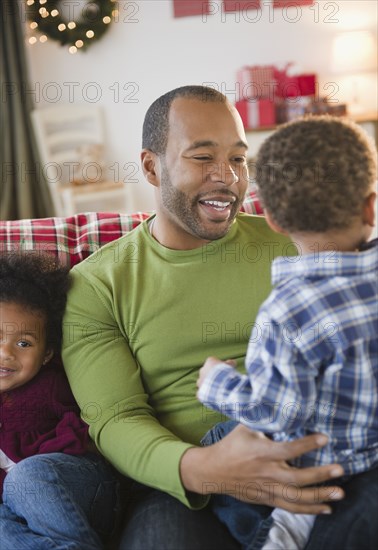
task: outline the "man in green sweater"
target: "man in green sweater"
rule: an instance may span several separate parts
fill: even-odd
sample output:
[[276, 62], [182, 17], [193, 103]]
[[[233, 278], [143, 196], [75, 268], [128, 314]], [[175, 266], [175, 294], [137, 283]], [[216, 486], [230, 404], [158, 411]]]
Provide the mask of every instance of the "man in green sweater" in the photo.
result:
[[248, 185], [246, 137], [238, 113], [222, 94], [199, 86], [188, 86], [171, 91], [155, 101], [147, 112], [143, 130], [142, 166], [146, 179], [155, 187], [156, 213], [130, 233], [103, 248], [75, 267], [65, 320], [64, 362], [71, 386], [97, 447], [122, 474], [137, 481], [131, 487], [131, 504], [120, 548], [130, 550], [186, 550], [235, 549], [239, 547], [207, 507], [209, 494], [225, 492], [243, 500], [285, 508], [294, 512], [321, 514], [330, 512], [328, 501], [341, 499], [344, 493], [336, 487], [313, 488], [315, 484], [343, 474], [338, 465], [298, 470], [284, 462], [326, 443], [325, 436], [316, 435], [288, 443], [276, 443], [241, 426], [215, 446], [199, 448], [200, 437], [222, 417], [204, 408], [196, 399], [196, 381], [200, 366], [208, 355], [235, 360], [242, 369], [249, 336], [258, 338], [259, 328], [250, 324], [270, 290], [270, 263], [276, 255], [290, 255], [289, 242], [271, 231], [263, 218], [238, 213]]

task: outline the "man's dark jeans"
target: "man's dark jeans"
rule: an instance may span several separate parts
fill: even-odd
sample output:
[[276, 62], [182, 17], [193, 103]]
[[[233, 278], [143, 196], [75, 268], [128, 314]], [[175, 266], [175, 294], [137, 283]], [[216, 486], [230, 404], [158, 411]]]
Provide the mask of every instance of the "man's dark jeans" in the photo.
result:
[[[126, 523], [118, 550], [240, 550], [241, 546], [231, 535], [227, 528], [213, 513], [210, 506], [198, 511], [191, 511], [176, 499], [160, 491], [152, 489], [132, 481], [126, 491], [128, 501]], [[375, 550], [378, 539], [378, 492], [377, 488], [378, 472], [377, 469], [350, 478], [341, 484], [346, 492], [346, 499], [332, 504], [333, 514], [318, 517], [305, 550], [371, 550]], [[246, 509], [253, 508], [259, 513], [253, 516], [253, 520], [266, 521], [269, 516], [271, 509], [267, 507], [245, 505]], [[265, 512], [261, 515], [261, 508], [265, 508]]]
[[149, 488], [138, 483], [132, 483], [129, 489], [129, 499], [126, 520], [126, 527], [121, 538], [119, 550], [240, 550], [240, 546], [231, 536], [225, 526], [221, 524], [212, 512], [209, 506], [201, 510], [192, 511], [175, 498], [163, 492]]

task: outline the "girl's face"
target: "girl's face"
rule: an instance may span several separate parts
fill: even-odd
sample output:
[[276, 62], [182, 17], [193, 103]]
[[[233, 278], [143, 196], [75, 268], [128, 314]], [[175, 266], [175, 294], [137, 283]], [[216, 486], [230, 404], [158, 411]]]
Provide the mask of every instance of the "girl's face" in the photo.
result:
[[39, 371], [42, 364], [47, 363], [54, 353], [46, 348], [46, 319], [42, 313], [35, 311], [29, 310], [19, 304], [0, 302], [0, 392], [12, 390], [23, 385], [32, 379]]

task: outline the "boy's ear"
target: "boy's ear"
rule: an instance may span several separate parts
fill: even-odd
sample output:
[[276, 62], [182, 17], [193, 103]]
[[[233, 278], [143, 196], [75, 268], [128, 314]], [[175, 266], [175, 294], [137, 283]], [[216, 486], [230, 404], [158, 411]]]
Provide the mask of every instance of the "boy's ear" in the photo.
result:
[[156, 187], [159, 187], [160, 183], [160, 176], [159, 178], [160, 170], [160, 161], [159, 156], [147, 149], [143, 149], [141, 153], [141, 159], [142, 169], [147, 181]]
[[51, 349], [46, 351], [45, 356], [43, 361], [43, 365], [47, 364], [52, 358], [54, 354], [54, 351]]
[[375, 227], [375, 204], [377, 196], [376, 192], [372, 192], [365, 198], [363, 208], [363, 222], [371, 227]]
[[275, 222], [270, 213], [268, 210], [264, 210], [265, 217], [268, 224], [271, 229], [276, 232], [284, 235], [288, 235], [288, 233], [287, 231], [283, 229]]

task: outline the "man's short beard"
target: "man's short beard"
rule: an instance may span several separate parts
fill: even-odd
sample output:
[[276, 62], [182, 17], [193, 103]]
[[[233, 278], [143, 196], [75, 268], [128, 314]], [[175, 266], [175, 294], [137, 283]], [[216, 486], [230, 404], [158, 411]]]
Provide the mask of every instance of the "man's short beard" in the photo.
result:
[[211, 231], [203, 226], [197, 212], [198, 205], [200, 198], [200, 194], [190, 200], [184, 192], [178, 189], [173, 186], [166, 166], [163, 159], [161, 162], [162, 169], [161, 178], [161, 195], [163, 207], [176, 217], [188, 231], [191, 234], [201, 239], [209, 241], [221, 238], [227, 234], [230, 226], [238, 212], [240, 207], [240, 200], [236, 200], [232, 207], [231, 213], [229, 218], [227, 227], [222, 229], [215, 222], [214, 229]]

